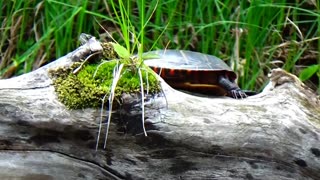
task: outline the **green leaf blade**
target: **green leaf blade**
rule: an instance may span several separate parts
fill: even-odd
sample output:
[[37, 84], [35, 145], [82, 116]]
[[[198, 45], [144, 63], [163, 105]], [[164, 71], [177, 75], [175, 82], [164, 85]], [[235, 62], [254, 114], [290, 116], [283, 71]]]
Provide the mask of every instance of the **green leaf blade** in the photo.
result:
[[299, 76], [300, 80], [304, 81], [309, 79], [313, 75], [320, 69], [320, 65], [312, 65], [308, 67], [301, 71], [301, 72]]
[[126, 59], [130, 58], [130, 54], [128, 50], [124, 47], [119, 44], [115, 43], [112, 43], [114, 49], [120, 58], [125, 59]]

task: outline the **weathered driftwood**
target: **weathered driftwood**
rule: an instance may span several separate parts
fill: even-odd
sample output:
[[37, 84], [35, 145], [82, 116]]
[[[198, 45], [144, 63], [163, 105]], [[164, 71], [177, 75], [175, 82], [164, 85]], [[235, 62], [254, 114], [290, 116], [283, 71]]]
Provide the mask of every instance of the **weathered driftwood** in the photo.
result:
[[103, 137], [97, 152], [95, 146], [100, 115], [100, 109], [68, 110], [57, 100], [51, 80], [48, 75], [48, 69], [64, 66], [69, 66], [73, 60], [88, 55], [89, 49], [93, 51], [100, 51], [101, 47], [93, 42], [90, 46], [86, 44], [75, 51], [36, 71], [17, 77], [0, 81], [0, 177], [10, 179], [148, 179], [320, 179], [320, 105], [319, 98], [307, 88], [294, 76], [278, 69], [273, 71], [270, 78], [271, 82], [261, 94], [241, 100], [220, 97], [216, 98], [197, 97], [182, 93], [172, 89], [162, 82], [167, 101], [163, 96], [153, 98], [146, 103], [146, 124], [148, 136], [144, 136], [141, 130], [141, 113], [139, 99], [128, 95], [123, 98], [124, 103], [120, 110], [120, 115], [115, 114], [112, 121], [106, 149], [102, 149]]

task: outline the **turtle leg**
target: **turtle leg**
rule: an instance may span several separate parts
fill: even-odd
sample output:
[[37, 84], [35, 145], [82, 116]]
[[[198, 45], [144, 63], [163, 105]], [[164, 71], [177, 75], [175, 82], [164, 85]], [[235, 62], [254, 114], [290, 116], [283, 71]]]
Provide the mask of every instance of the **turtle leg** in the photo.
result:
[[239, 88], [237, 84], [229, 80], [230, 79], [224, 76], [219, 76], [218, 82], [220, 86], [221, 85], [227, 92], [227, 95], [230, 97], [237, 99], [240, 98], [242, 99], [247, 97], [246, 93]]

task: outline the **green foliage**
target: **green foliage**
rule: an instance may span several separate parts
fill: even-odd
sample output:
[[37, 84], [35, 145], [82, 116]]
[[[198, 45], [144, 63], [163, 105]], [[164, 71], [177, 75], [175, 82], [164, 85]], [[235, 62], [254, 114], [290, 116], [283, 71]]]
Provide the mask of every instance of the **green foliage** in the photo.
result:
[[[83, 32], [104, 38], [106, 31], [131, 54], [138, 52], [140, 58], [144, 51], [155, 49], [188, 49], [217, 56], [228, 62], [236, 71], [239, 76], [239, 84], [245, 89], [260, 89], [267, 81], [267, 74], [274, 64], [294, 73], [298, 72], [297, 65], [307, 65], [320, 64], [319, 53], [315, 53], [312, 59], [308, 59], [312, 53], [320, 51], [320, 22], [319, 3], [315, 1], [296, 1], [288, 2], [284, 0], [274, 1], [269, 0], [235, 1], [230, 0], [222, 1], [213, 0], [179, 1], [157, 0], [135, 0], [119, 1], [111, 0], [83, 1], [34, 0], [30, 1], [1, 1], [0, 21], [2, 21], [0, 45], [1, 53], [0, 76], [7, 77], [28, 72], [61, 56], [76, 48], [79, 35]], [[318, 73], [313, 73], [319, 78]], [[124, 57], [128, 55], [125, 51]], [[274, 63], [279, 61], [283, 63]]]
[[[299, 78], [303, 81], [307, 80], [313, 76], [315, 74], [320, 72], [320, 65], [312, 65], [308, 67], [303, 70], [300, 74]], [[320, 74], [318, 74], [318, 77], [320, 77]]]
[[122, 46], [116, 43], [112, 43], [114, 49], [119, 57], [123, 59], [126, 59], [130, 58], [130, 54], [128, 50]]
[[[86, 1], [79, 2], [73, 1], [67, 6], [62, 6], [62, 4], [56, 4], [56, 1], [49, 1], [34, 0], [30, 1], [1, 1], [0, 4], [2, 8], [0, 19], [2, 24], [0, 49], [2, 49], [2, 61], [0, 65], [0, 75], [7, 77], [11, 76], [12, 74], [17, 75], [28, 72], [48, 62], [49, 61], [66, 54], [76, 47], [74, 39], [78, 37], [79, 33], [83, 31], [82, 26], [87, 26], [91, 28], [93, 26], [88, 26], [87, 21], [83, 20], [84, 10], [87, 4]], [[86, 18], [93, 19], [93, 17], [86, 16]], [[79, 23], [76, 27], [74, 22]]]

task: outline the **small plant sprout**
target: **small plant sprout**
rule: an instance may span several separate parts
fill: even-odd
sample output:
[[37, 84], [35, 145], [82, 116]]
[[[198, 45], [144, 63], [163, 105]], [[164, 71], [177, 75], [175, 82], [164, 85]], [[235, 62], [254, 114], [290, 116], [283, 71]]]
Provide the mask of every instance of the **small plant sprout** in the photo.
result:
[[[130, 55], [129, 51], [118, 43], [111, 43], [115, 52], [118, 54], [119, 59], [113, 60], [112, 61], [117, 61], [113, 71], [113, 77], [109, 94], [108, 99], [109, 106], [108, 109], [108, 115], [107, 124], [103, 148], [105, 149], [106, 147], [109, 131], [112, 115], [113, 104], [115, 97], [115, 91], [118, 83], [121, 78], [123, 73], [130, 71], [133, 73], [137, 73], [139, 77], [140, 85], [141, 100], [142, 118], [142, 127], [145, 137], [147, 134], [144, 123], [144, 98], [145, 94], [144, 91], [142, 70], [145, 70], [146, 74], [147, 74], [146, 79], [147, 88], [146, 91], [148, 94], [149, 90], [148, 73], [147, 75], [148, 69], [142, 68], [143, 63], [143, 59], [138, 56], [134, 56]], [[103, 115], [104, 105], [107, 95], [105, 95], [102, 100], [100, 119], [96, 146], [96, 150], [98, 149], [99, 145], [100, 136], [102, 128], [103, 120]], [[98, 65], [96, 70], [93, 76], [96, 76], [99, 68], [104, 64], [110, 62], [110, 61], [105, 61]]]
[[[151, 18], [157, 8], [156, 8], [160, 2], [156, 0], [155, 7], [151, 13], [149, 13], [149, 17], [145, 19], [145, 0], [138, 1], [138, 6], [141, 6], [141, 11], [139, 12], [141, 23], [140, 22], [141, 28], [137, 34], [134, 27], [131, 22], [130, 15], [132, 8], [129, 1], [125, 1], [121, 0], [117, 1], [111, 0], [110, 3], [114, 13], [116, 21], [114, 20], [115, 26], [119, 27], [120, 31], [120, 35], [124, 41], [125, 47], [121, 46], [120, 44], [115, 41], [110, 43], [119, 58], [118, 62], [114, 70], [113, 79], [108, 100], [109, 100], [109, 109], [107, 127], [106, 133], [105, 137], [104, 148], [106, 148], [107, 138], [109, 131], [110, 122], [112, 113], [112, 107], [116, 86], [122, 75], [129, 71], [139, 76], [140, 90], [141, 95], [142, 123], [142, 127], [145, 137], [147, 134], [144, 123], [144, 115], [145, 111], [144, 107], [145, 105], [144, 101], [145, 93], [144, 94], [145, 89], [143, 83], [144, 83], [143, 74], [142, 72], [144, 71], [146, 75], [146, 93], [149, 94], [149, 84], [148, 71], [152, 72], [151, 75], [155, 75], [152, 70], [147, 67], [143, 62], [143, 48], [145, 32], [144, 30]], [[102, 119], [101, 117], [100, 123], [99, 130], [98, 134], [101, 134]], [[96, 148], [97, 150], [100, 136], [98, 135]], [[133, 55], [136, 50], [138, 51], [137, 55]], [[103, 112], [103, 105], [101, 110]]]

